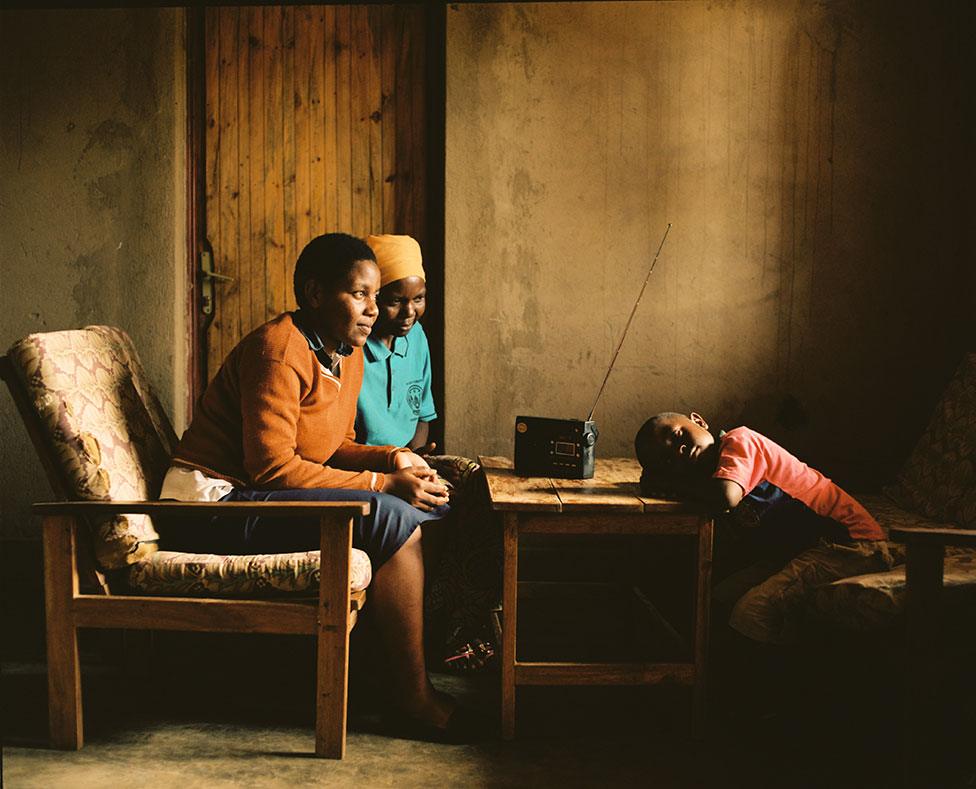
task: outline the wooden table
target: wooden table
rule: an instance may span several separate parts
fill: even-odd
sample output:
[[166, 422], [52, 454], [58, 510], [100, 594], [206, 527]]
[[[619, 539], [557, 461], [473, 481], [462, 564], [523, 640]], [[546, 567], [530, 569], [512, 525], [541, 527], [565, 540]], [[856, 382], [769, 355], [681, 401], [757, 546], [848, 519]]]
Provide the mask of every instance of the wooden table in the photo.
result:
[[[504, 564], [502, 634], [502, 735], [510, 740], [515, 734], [516, 687], [520, 685], [639, 685], [669, 682], [689, 685], [693, 687], [692, 731], [697, 737], [703, 733], [705, 710], [705, 687], [713, 533], [713, 522], [702, 509], [686, 503], [644, 497], [639, 491], [640, 466], [630, 458], [597, 459], [594, 479], [584, 480], [516, 477], [508, 457], [480, 457], [486, 473], [493, 509], [504, 514]], [[516, 631], [518, 612], [518, 540], [523, 534], [684, 535], [697, 539], [697, 572], [695, 582], [694, 644], [688, 662], [654, 663], [600, 663], [519, 661], [516, 652]]]

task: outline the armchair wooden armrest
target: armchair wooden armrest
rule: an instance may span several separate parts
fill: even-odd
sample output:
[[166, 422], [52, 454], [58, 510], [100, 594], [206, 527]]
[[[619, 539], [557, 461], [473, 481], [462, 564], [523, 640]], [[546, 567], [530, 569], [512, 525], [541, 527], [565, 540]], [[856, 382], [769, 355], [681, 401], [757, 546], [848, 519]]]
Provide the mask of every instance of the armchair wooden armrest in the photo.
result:
[[906, 545], [906, 613], [909, 641], [919, 649], [924, 649], [931, 644], [938, 615], [943, 588], [944, 559], [946, 545], [976, 548], [976, 530], [946, 528], [891, 527], [889, 534], [890, 540]]
[[935, 616], [938, 612], [943, 586], [945, 549], [946, 545], [976, 548], [976, 530], [947, 528], [892, 527], [889, 533], [890, 540], [906, 545], [906, 611], [910, 641], [921, 643], [930, 638]]
[[43, 516], [107, 516], [119, 514], [177, 515], [195, 515], [237, 513], [243, 515], [254, 513], [266, 516], [328, 516], [330, 522], [338, 523], [343, 516], [349, 517], [369, 514], [370, 506], [369, 502], [184, 502], [167, 500], [161, 501], [92, 501], [87, 500], [38, 503], [31, 506], [36, 514]]
[[941, 546], [948, 545], [966, 547], [976, 547], [976, 529], [899, 527], [891, 527], [890, 540], [908, 545]]

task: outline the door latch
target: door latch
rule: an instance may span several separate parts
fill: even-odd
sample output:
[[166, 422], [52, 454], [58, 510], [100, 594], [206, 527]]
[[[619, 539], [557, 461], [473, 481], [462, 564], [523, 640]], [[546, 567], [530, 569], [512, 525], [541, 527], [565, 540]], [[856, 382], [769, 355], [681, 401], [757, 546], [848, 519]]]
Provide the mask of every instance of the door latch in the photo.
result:
[[201, 307], [204, 315], [212, 315], [214, 310], [214, 281], [233, 282], [235, 278], [215, 272], [213, 256], [209, 249], [205, 249], [200, 254], [200, 267], [202, 280], [201, 285]]

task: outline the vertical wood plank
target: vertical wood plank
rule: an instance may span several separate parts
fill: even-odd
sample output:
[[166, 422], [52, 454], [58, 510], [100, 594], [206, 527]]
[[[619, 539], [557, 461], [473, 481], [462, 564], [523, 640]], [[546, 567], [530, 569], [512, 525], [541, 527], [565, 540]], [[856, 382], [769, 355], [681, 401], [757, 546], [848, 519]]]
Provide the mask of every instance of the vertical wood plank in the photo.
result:
[[414, 168], [413, 155], [413, 109], [412, 92], [415, 86], [411, 83], [413, 47], [411, 23], [413, 18], [409, 8], [397, 5], [395, 10], [397, 50], [396, 55], [394, 108], [397, 124], [395, 147], [397, 200], [393, 210], [395, 233], [415, 235], [410, 204]]
[[363, 6], [351, 6], [353, 57], [351, 88], [351, 116], [352, 120], [351, 141], [352, 230], [348, 231], [357, 236], [365, 236], [370, 230], [369, 170], [370, 166], [369, 149], [370, 140], [369, 75], [369, 58], [372, 50], [367, 8]]
[[324, 10], [323, 66], [324, 70], [323, 80], [324, 138], [323, 146], [324, 192], [324, 232], [334, 232], [341, 229], [338, 221], [337, 138], [337, 95], [336, 10], [334, 6], [326, 6]]
[[263, 15], [264, 9], [260, 6], [248, 7], [245, 31], [248, 56], [247, 91], [247, 131], [248, 145], [246, 187], [248, 202], [246, 233], [248, 248], [242, 268], [242, 287], [246, 288], [247, 298], [242, 297], [243, 310], [242, 335], [245, 335], [265, 321], [265, 289], [267, 262], [266, 246], [265, 171], [266, 140], [265, 135], [264, 87], [266, 66]]
[[[207, 8], [205, 14], [205, 110], [206, 114], [205, 129], [205, 170], [206, 230], [208, 239], [215, 250], [221, 246], [221, 236], [223, 225], [220, 219], [220, 159], [219, 155], [221, 130], [222, 130], [219, 99], [221, 54], [219, 46], [219, 9]], [[222, 358], [221, 341], [218, 321], [214, 320], [207, 326], [206, 333], [207, 358], [205, 363], [208, 378], [212, 378], [216, 371]]]
[[51, 516], [43, 519], [42, 527], [44, 550], [46, 630], [47, 649], [49, 729], [52, 746], [64, 749], [80, 749], [83, 745], [81, 678], [76, 627], [73, 621], [72, 600], [78, 593], [78, 577], [75, 559], [75, 536], [73, 519], [63, 516]]
[[368, 233], [382, 233], [383, 221], [383, 175], [382, 158], [383, 154], [382, 139], [383, 118], [382, 109], [382, 93], [383, 15], [381, 7], [370, 5], [367, 9], [369, 37], [367, 108], [367, 119], [369, 134], [369, 159], [368, 182], [369, 212]]
[[412, 43], [411, 69], [409, 78], [411, 86], [411, 169], [413, 175], [408, 199], [410, 203], [411, 234], [420, 242], [422, 248], [426, 246], [426, 200], [427, 196], [426, 181], [426, 89], [426, 28], [424, 6], [410, 6], [410, 36]]
[[235, 282], [236, 290], [237, 318], [233, 325], [232, 333], [227, 336], [228, 347], [233, 348], [244, 334], [246, 325], [249, 319], [250, 303], [251, 218], [250, 145], [249, 117], [250, 109], [249, 83], [250, 61], [249, 29], [253, 7], [242, 7], [238, 10], [237, 25], [237, 45], [239, 66], [237, 72], [237, 109], [238, 165], [237, 185], [238, 195], [238, 254], [236, 260]]
[[310, 140], [309, 181], [310, 200], [309, 211], [309, 238], [315, 237], [325, 232], [325, 164], [324, 71], [325, 14], [322, 6], [311, 7], [308, 29], [303, 31], [309, 43], [311, 61], [308, 74], [308, 103]]
[[240, 56], [238, 41], [239, 9], [223, 7], [219, 12], [220, 85], [219, 89], [221, 126], [219, 154], [220, 224], [219, 246], [214, 248], [216, 270], [234, 280], [215, 282], [219, 306], [215, 314], [214, 324], [221, 337], [221, 348], [215, 363], [208, 368], [211, 376], [215, 375], [224, 357], [234, 346], [240, 335], [240, 273], [238, 267], [240, 256], [240, 158], [239, 137], [240, 125], [238, 111]]
[[297, 6], [295, 10], [295, 30], [294, 93], [295, 135], [295, 207], [297, 242], [296, 250], [300, 251], [310, 239], [311, 201], [312, 116], [310, 101], [312, 54], [312, 43], [309, 36], [314, 10], [308, 6]]
[[351, 159], [352, 132], [351, 97], [351, 6], [338, 6], [336, 10], [335, 46], [337, 87], [336, 92], [337, 162], [337, 230], [353, 233], [352, 184]]
[[[285, 282], [288, 282], [299, 252], [295, 200], [296, 161], [295, 140], [295, 116], [294, 95], [296, 32], [295, 21], [295, 7], [287, 6], [282, 9], [282, 32], [284, 52], [283, 63], [283, 182], [283, 206], [285, 249], [284, 257], [286, 268]], [[285, 309], [292, 309], [295, 303], [292, 288], [286, 287], [283, 294]]]
[[711, 597], [711, 577], [713, 553], [714, 521], [709, 519], [702, 523], [698, 534], [695, 600], [695, 624], [694, 647], [695, 676], [693, 689], [692, 736], [697, 739], [701, 739], [705, 736], [707, 720], [707, 674]]
[[399, 49], [396, 7], [392, 5], [383, 5], [382, 10], [382, 43], [380, 52], [381, 70], [381, 137], [382, 145], [381, 186], [382, 220], [379, 233], [400, 233], [396, 228], [395, 204], [397, 194], [396, 173], [396, 148], [397, 120], [395, 95], [397, 58]]
[[334, 516], [324, 516], [321, 521], [320, 546], [320, 585], [317, 652], [316, 756], [341, 759], [345, 754], [347, 701], [350, 593], [350, 580], [349, 571], [351, 559], [353, 518], [338, 519]]
[[501, 718], [503, 739], [509, 740], [513, 738], [515, 733], [515, 710], [516, 692], [515, 677], [518, 572], [518, 513], [506, 513], [504, 517], [503, 592], [502, 688], [502, 703]]
[[286, 293], [291, 289], [288, 274], [288, 263], [285, 257], [285, 244], [283, 175], [284, 165], [283, 147], [284, 105], [282, 27], [283, 16], [281, 7], [265, 6], [264, 12], [265, 80], [267, 87], [264, 98], [265, 120], [265, 154], [264, 165], [266, 235], [266, 254], [264, 319], [268, 320], [284, 310], [287, 302]]

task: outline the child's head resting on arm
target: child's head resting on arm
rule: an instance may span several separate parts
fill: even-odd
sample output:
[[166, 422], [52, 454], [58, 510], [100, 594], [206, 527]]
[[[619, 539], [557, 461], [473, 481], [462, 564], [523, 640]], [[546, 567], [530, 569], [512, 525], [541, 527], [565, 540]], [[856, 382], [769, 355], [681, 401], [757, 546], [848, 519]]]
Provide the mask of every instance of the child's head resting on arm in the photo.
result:
[[706, 421], [694, 411], [689, 415], [672, 412], [662, 412], [648, 419], [635, 436], [635, 454], [642, 467], [641, 490], [646, 495], [686, 498], [696, 496], [696, 491], [715, 471], [717, 461], [718, 447]]

